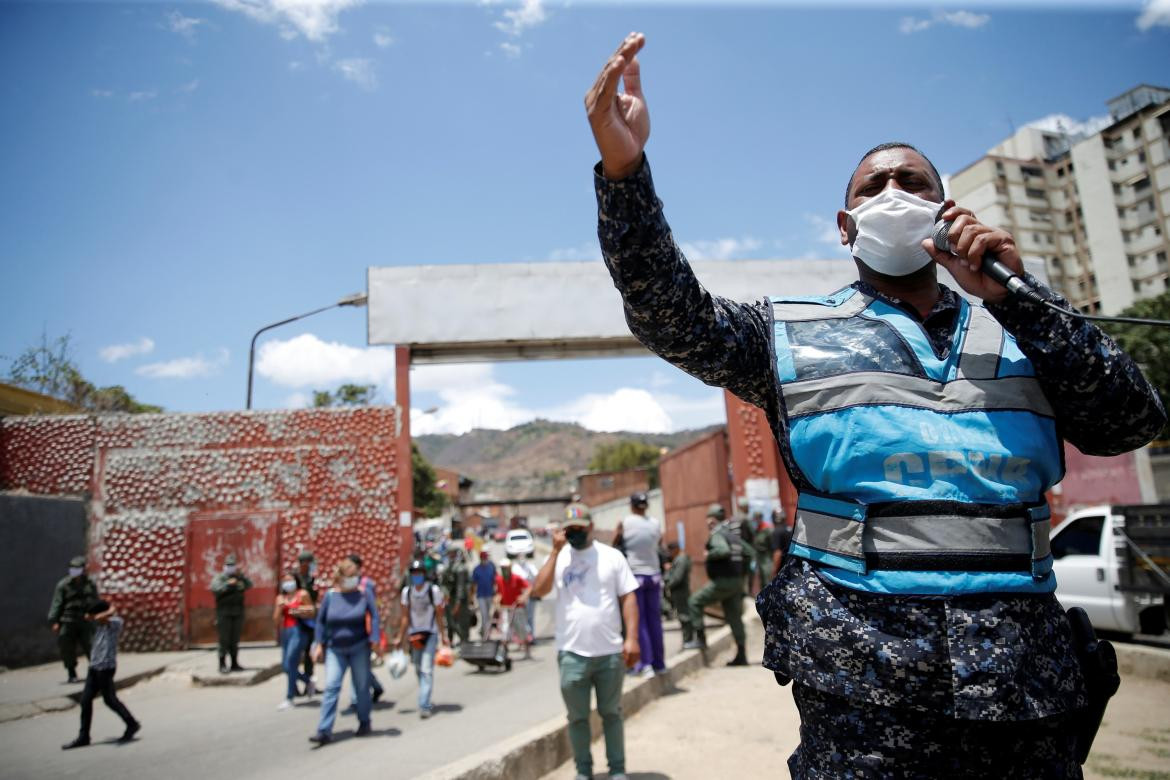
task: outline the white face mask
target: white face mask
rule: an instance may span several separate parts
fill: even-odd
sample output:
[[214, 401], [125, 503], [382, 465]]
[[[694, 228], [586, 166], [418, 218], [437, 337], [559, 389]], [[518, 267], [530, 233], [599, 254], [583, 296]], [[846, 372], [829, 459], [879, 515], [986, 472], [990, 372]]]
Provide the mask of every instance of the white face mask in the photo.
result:
[[68, 571], [70, 577], [78, 577], [82, 575], [85, 570], [81, 567], [70, 567]]
[[296, 588], [296, 583], [293, 581], [283, 581], [281, 584], [281, 590], [286, 593], [292, 593]]
[[236, 573], [237, 567], [236, 565], [225, 565], [224, 570], [225, 574], [231, 575]]
[[890, 276], [904, 276], [919, 270], [931, 261], [931, 257], [921, 245], [923, 240], [931, 238], [941, 204], [931, 202], [899, 189], [889, 188], [847, 213], [854, 221], [857, 230], [851, 253], [876, 272]]
[[341, 584], [342, 589], [347, 590], [353, 590], [357, 588], [359, 583], [359, 577], [355, 576], [350, 577], [346, 577], [342, 579]]

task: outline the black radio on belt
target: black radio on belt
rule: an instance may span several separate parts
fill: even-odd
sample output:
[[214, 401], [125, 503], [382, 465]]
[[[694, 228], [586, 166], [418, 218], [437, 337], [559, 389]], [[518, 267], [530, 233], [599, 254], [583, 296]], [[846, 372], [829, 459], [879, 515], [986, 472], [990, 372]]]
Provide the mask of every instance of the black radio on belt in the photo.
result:
[[1115, 650], [1109, 641], [1098, 640], [1085, 610], [1075, 606], [1066, 612], [1072, 631], [1073, 646], [1086, 683], [1089, 705], [1080, 712], [1076, 722], [1076, 750], [1078, 763], [1083, 765], [1086, 761], [1104, 715], [1108, 700], [1116, 693], [1120, 684]]

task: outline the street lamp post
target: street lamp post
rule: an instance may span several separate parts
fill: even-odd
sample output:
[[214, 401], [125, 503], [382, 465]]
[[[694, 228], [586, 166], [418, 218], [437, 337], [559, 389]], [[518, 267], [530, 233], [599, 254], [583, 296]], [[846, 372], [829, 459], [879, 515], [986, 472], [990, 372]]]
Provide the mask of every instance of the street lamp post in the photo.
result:
[[369, 297], [364, 293], [356, 293], [345, 297], [334, 303], [260, 328], [252, 337], [249, 354], [246, 409], [250, 410], [252, 406], [254, 356], [257, 339], [263, 332], [310, 316], [333, 308], [345, 306], [361, 307], [366, 305]]

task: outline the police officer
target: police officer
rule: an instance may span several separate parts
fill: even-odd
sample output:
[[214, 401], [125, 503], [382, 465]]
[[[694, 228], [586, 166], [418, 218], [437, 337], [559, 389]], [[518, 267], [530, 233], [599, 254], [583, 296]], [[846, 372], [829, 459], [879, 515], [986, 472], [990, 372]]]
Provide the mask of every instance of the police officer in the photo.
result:
[[85, 610], [89, 604], [98, 600], [96, 584], [85, 573], [85, 559], [81, 555], [70, 559], [68, 574], [56, 584], [47, 620], [56, 634], [61, 657], [68, 674], [68, 683], [80, 682], [76, 672], [78, 647], [89, 658], [91, 629], [84, 618]]
[[463, 547], [451, 544], [447, 550], [448, 562], [441, 575], [440, 583], [445, 595], [446, 627], [449, 642], [453, 640], [454, 636], [458, 636], [461, 644], [467, 641], [469, 634], [471, 609], [469, 603], [469, 571], [463, 557]]
[[[223, 571], [213, 578], [210, 588], [216, 600], [216, 620], [218, 639], [218, 656], [220, 673], [231, 671], [244, 671], [238, 662], [239, 643], [245, 615], [245, 591], [252, 586], [251, 580], [238, 569], [237, 557], [232, 553], [226, 557]], [[225, 661], [226, 657], [230, 657], [230, 670]]]
[[680, 623], [684, 644], [691, 642], [694, 638], [694, 628], [689, 610], [691, 561], [688, 555], [680, 550], [678, 543], [673, 541], [667, 544], [668, 564], [664, 576], [664, 585], [670, 603]]
[[739, 533], [738, 524], [726, 522], [724, 508], [719, 504], [712, 504], [707, 511], [707, 522], [710, 533], [706, 546], [705, 568], [709, 581], [700, 591], [691, 596], [688, 603], [691, 621], [695, 631], [695, 639], [684, 644], [684, 649], [707, 647], [703, 622], [703, 610], [708, 604], [719, 603], [737, 646], [736, 655], [728, 666], [746, 666], [746, 639], [742, 618], [743, 596], [743, 574], [747, 558], [745, 545]]

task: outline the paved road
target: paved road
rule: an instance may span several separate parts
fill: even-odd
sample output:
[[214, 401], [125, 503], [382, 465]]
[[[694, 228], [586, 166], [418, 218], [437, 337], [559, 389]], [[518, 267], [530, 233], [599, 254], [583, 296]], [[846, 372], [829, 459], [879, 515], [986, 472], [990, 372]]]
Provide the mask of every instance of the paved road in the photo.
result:
[[[121, 732], [121, 722], [99, 702], [95, 707], [92, 747], [65, 752], [59, 746], [76, 736], [79, 709], [0, 724], [0, 778], [203, 778], [212, 777], [255, 778], [303, 776], [343, 772], [349, 777], [409, 778], [443, 765], [467, 753], [484, 749], [504, 738], [563, 712], [556, 676], [555, 648], [548, 639], [533, 649], [533, 660], [516, 659], [512, 673], [478, 673], [468, 663], [437, 670], [435, 694], [436, 717], [421, 722], [416, 709], [417, 684], [412, 672], [395, 682], [379, 668], [386, 695], [373, 714], [374, 737], [354, 740], [355, 716], [339, 716], [333, 745], [314, 750], [306, 738], [314, 732], [319, 711], [316, 702], [277, 712], [286, 685], [282, 676], [250, 688], [193, 688], [184, 680], [161, 676], [124, 691], [120, 697], [145, 726], [139, 740], [122, 747], [111, 743]], [[538, 609], [538, 636], [551, 637], [553, 604], [546, 600]]]

